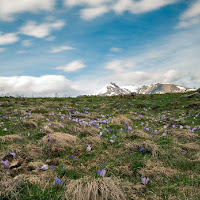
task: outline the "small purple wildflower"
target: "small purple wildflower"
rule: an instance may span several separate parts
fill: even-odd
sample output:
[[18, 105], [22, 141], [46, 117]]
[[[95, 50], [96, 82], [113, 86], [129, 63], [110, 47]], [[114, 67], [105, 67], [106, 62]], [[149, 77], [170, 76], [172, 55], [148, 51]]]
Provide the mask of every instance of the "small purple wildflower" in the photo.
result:
[[130, 126], [128, 126], [128, 130], [131, 131], [132, 131], [132, 127]]
[[103, 162], [103, 165], [106, 166], [106, 164], [107, 163]]
[[61, 171], [65, 171], [66, 168], [62, 168]]
[[99, 175], [103, 177], [105, 176], [106, 172], [106, 170], [102, 169], [104, 170], [96, 170]]
[[2, 162], [4, 166], [4, 168], [7, 168], [10, 164], [9, 165], [8, 160], [4, 161], [2, 161]]
[[140, 150], [140, 151], [144, 151], [145, 149], [143, 146]]
[[143, 177], [145, 178], [141, 178], [142, 183], [145, 185], [148, 183], [149, 179], [150, 178]]
[[48, 165], [44, 165], [40, 168], [38, 169], [47, 170], [48, 169]]
[[75, 156], [70, 156], [70, 158], [75, 158]]
[[89, 151], [87, 152], [91, 151], [92, 146], [88, 145], [88, 148], [87, 146], [86, 151]]
[[55, 167], [53, 166], [51, 166], [51, 169], [55, 169]]
[[63, 185], [63, 182], [59, 179], [57, 178], [53, 179], [57, 182], [55, 183], [58, 184]]

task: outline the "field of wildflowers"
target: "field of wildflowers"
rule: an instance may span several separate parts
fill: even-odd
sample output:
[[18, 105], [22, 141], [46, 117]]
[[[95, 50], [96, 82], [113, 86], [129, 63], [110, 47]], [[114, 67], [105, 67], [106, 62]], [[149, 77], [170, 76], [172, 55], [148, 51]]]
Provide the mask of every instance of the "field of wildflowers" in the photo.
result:
[[133, 97], [120, 98], [119, 96], [109, 97], [95, 97], [97, 96], [70, 98], [24, 98], [2, 97], [0, 99], [0, 200], [45, 200], [49, 199], [70, 200], [121, 200], [142, 199], [146, 200], [169, 199], [200, 199], [200, 98], [180, 98], [181, 94], [164, 94], [162, 95], [140, 95]]

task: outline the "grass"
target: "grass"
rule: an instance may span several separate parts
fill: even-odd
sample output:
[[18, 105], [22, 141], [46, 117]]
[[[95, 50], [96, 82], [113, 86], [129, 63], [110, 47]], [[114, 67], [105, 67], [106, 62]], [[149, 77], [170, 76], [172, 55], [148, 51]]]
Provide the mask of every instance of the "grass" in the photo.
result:
[[[44, 199], [82, 200], [137, 199], [200, 199], [200, 125], [199, 98], [180, 98], [181, 94], [153, 95], [140, 95], [133, 97], [120, 98], [119, 96], [109, 97], [99, 97], [95, 96], [71, 98], [16, 98], [0, 97], [0, 161], [8, 159], [9, 165], [7, 169], [0, 162], [0, 199], [6, 200], [11, 199], [15, 200]], [[145, 187], [141, 181], [141, 177], [149, 177], [149, 181]], [[105, 177], [101, 177], [96, 171], [106, 169]], [[49, 169], [45, 170], [38, 169], [47, 164]], [[63, 184], [57, 184], [55, 178], [60, 179]], [[88, 145], [92, 146], [91, 151], [85, 151]], [[17, 153], [14, 158], [10, 153]], [[18, 165], [11, 168], [17, 161]]]

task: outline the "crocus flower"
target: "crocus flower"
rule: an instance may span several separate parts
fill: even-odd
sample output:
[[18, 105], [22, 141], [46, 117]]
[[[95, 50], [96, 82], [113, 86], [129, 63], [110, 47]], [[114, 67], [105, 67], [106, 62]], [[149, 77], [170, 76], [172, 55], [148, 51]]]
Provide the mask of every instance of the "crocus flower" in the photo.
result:
[[183, 129], [183, 127], [184, 126], [180, 125], [180, 129]]
[[123, 132], [123, 128], [121, 128], [120, 131]]
[[57, 182], [55, 183], [58, 184], [63, 185], [63, 182], [59, 179], [57, 178], [53, 179]]
[[148, 183], [149, 179], [150, 178], [143, 177], [145, 178], [141, 178], [142, 183], [145, 185]]
[[55, 169], [55, 167], [53, 166], [51, 166], [51, 169]]
[[47, 170], [48, 169], [48, 165], [44, 165], [40, 168], [38, 169]]
[[175, 128], [175, 125], [172, 125], [172, 128]]
[[130, 126], [128, 126], [128, 130], [131, 131], [132, 131], [132, 127]]
[[91, 147], [92, 148], [89, 144], [88, 147], [87, 146], [86, 151], [89, 151], [87, 152], [91, 151]]
[[16, 153], [12, 152], [9, 153], [14, 157], [16, 156]]
[[4, 166], [4, 168], [5, 168], [9, 167], [7, 166], [11, 164], [8, 163], [8, 160], [4, 161], [2, 161], [2, 162]]
[[110, 139], [110, 142], [113, 143], [114, 143], [114, 141]]
[[103, 163], [104, 167], [106, 164], [104, 161]]
[[106, 170], [102, 169], [104, 170], [96, 170], [99, 175], [103, 177], [105, 176], [106, 172]]
[[167, 133], [165, 131], [162, 136], [167, 136]]
[[75, 158], [75, 156], [70, 156], [70, 158]]
[[98, 137], [101, 137], [102, 136], [102, 132], [101, 131], [98, 135]]
[[140, 150], [140, 151], [144, 151], [145, 149], [143, 146]]

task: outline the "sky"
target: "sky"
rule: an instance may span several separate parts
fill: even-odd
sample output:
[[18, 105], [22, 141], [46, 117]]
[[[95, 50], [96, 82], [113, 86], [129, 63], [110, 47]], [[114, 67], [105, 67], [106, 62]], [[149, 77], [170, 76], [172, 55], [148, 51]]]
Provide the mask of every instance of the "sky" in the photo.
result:
[[26, 0], [0, 0], [0, 96], [5, 95], [34, 97], [63, 96], [73, 96], [95, 93], [107, 84], [113, 82], [120, 86], [129, 85], [137, 86], [148, 85], [159, 82], [164, 83], [171, 83], [192, 88], [200, 88], [200, 0]]

